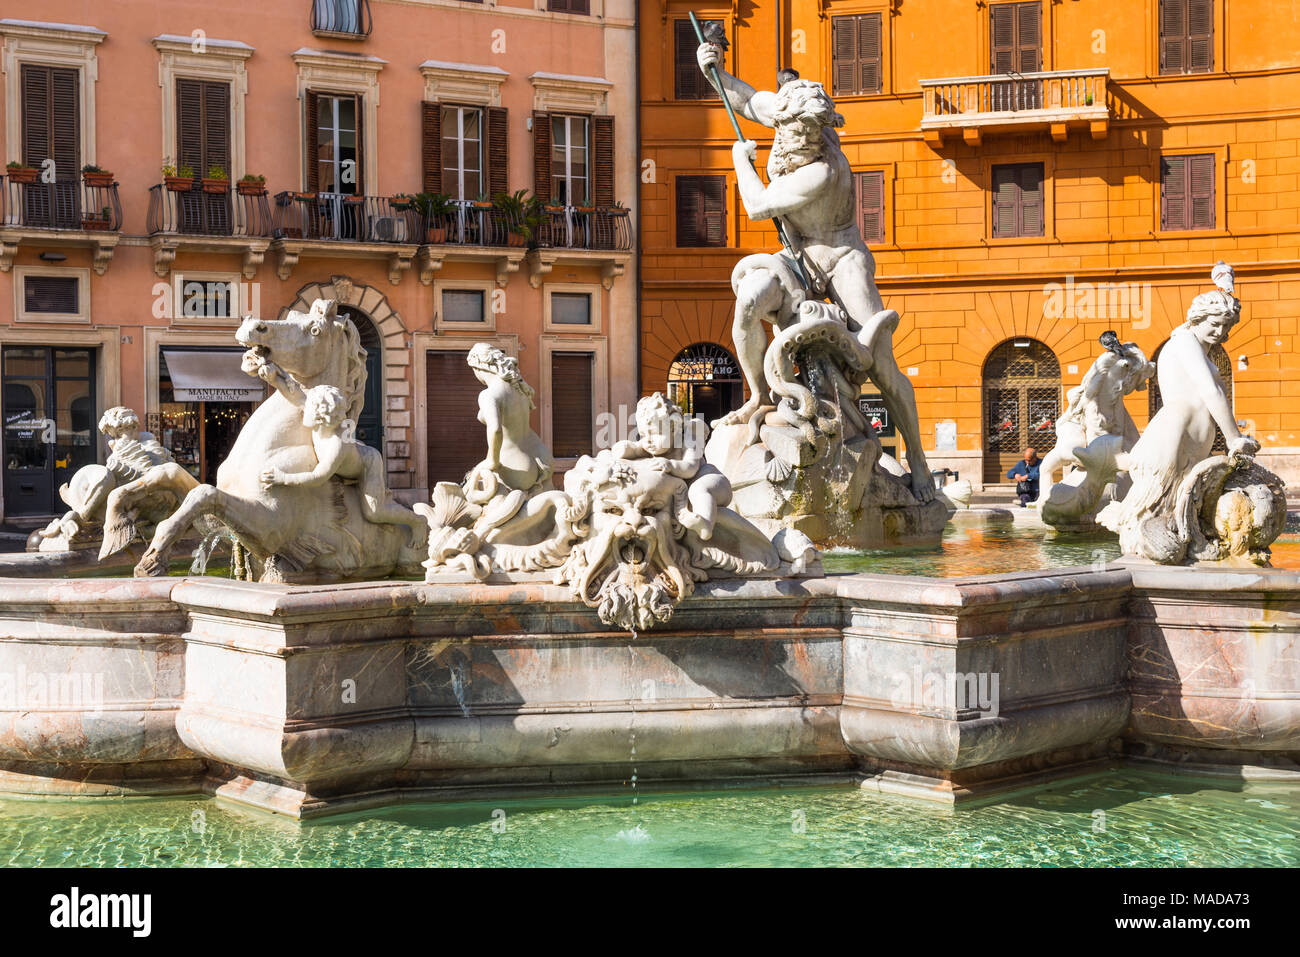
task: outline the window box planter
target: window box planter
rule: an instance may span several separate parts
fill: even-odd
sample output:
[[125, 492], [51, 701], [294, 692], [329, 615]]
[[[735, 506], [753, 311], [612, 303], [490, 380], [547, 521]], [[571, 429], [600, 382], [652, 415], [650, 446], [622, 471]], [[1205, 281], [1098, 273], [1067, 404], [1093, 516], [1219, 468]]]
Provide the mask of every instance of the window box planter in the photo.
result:
[[317, 195], [312, 192], [293, 192], [291, 195], [293, 200], [300, 203], [312, 203], [316, 201]]
[[507, 241], [507, 245], [513, 247], [522, 247], [527, 244], [527, 240], [522, 233], [512, 231], [508, 233]]
[[628, 208], [615, 206], [613, 207], [601, 207], [600, 212], [609, 216], [627, 218], [630, 212]]
[[188, 192], [192, 191], [193, 185], [193, 177], [171, 176], [166, 176], [163, 180], [168, 191], [175, 192]]
[[82, 229], [88, 231], [108, 231], [110, 224], [109, 220], [97, 218], [82, 218], [81, 223]]
[[473, 208], [482, 210], [483, 209], [491, 209], [493, 206], [492, 202], [488, 201], [472, 201], [471, 204]]
[[7, 174], [10, 182], [14, 183], [29, 184], [36, 183], [39, 177], [39, 169], [30, 167], [12, 167], [7, 169]]
[[227, 194], [230, 190], [230, 183], [229, 179], [217, 179], [204, 177], [202, 180], [202, 189], [204, 193], [219, 194]]
[[113, 173], [109, 171], [83, 171], [84, 184], [89, 187], [105, 188], [113, 186]]
[[597, 211], [595, 206], [577, 206], [575, 208], [578, 213], [585, 214], [593, 214]]
[[267, 190], [264, 179], [254, 179], [252, 180], [242, 179], [236, 183], [237, 192], [241, 195], [250, 196], [263, 196], [267, 195]]
[[430, 226], [426, 232], [427, 242], [431, 244], [441, 244], [446, 242], [447, 232], [446, 227], [439, 226], [437, 227]]

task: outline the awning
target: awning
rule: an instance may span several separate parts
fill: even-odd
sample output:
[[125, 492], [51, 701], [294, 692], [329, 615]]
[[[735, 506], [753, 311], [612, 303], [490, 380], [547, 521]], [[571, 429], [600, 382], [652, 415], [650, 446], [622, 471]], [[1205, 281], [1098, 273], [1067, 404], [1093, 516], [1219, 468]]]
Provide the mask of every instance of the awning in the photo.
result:
[[242, 350], [218, 351], [184, 351], [164, 349], [163, 353], [172, 383], [175, 402], [260, 402], [266, 393], [261, 381], [243, 372], [241, 368]]

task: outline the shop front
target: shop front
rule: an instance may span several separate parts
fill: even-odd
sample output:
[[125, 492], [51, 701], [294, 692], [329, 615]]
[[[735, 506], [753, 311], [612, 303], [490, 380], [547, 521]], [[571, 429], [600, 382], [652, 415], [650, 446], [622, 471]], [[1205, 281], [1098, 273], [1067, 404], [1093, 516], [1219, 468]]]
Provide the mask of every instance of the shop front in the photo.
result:
[[241, 370], [242, 350], [234, 348], [187, 346], [161, 348], [159, 365], [159, 412], [150, 417], [150, 429], [181, 465], [202, 483], [215, 484], [217, 468], [225, 460], [241, 428], [256, 407], [269, 394], [266, 385]]

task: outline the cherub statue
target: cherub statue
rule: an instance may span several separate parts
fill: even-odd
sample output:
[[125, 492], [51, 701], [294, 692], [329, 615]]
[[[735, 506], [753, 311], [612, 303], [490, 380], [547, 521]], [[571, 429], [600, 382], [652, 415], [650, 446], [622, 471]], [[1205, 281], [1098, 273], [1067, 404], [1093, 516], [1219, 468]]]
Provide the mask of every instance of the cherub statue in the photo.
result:
[[488, 450], [486, 457], [471, 472], [467, 481], [471, 500], [481, 502], [496, 495], [499, 490], [529, 493], [550, 488], [553, 464], [551, 453], [531, 428], [529, 415], [535, 406], [533, 389], [522, 379], [516, 359], [488, 343], [477, 343], [470, 351], [467, 361], [475, 376], [484, 387], [478, 398], [478, 421], [486, 427]]
[[687, 508], [678, 513], [679, 522], [707, 542], [712, 536], [719, 508], [730, 503], [732, 493], [730, 482], [719, 470], [704, 461], [704, 447], [707, 431], [704, 421], [675, 412], [660, 392], [640, 399], [636, 408], [637, 439], [617, 442], [612, 450], [615, 458], [627, 460], [648, 459], [651, 467], [689, 482], [687, 490]]
[[259, 476], [263, 488], [278, 486], [319, 486], [336, 476], [345, 481], [355, 481], [360, 485], [362, 514], [368, 522], [383, 524], [406, 525], [411, 529], [413, 542], [421, 537], [425, 523], [406, 509], [393, 503], [386, 485], [383, 457], [378, 451], [355, 440], [355, 420], [346, 417], [348, 402], [341, 390], [333, 386], [321, 385], [306, 390], [303, 396], [303, 424], [312, 429], [312, 441], [318, 464], [310, 471], [286, 472], [274, 467], [264, 469]]
[[798, 278], [795, 259], [786, 253], [745, 257], [733, 270], [732, 283], [738, 297], [732, 333], [751, 398], [743, 407], [714, 425], [744, 422], [772, 407], [773, 399], [763, 370], [767, 342], [762, 322], [783, 328], [793, 322], [803, 300], [828, 296], [840, 307], [869, 364], [867, 374], [879, 390], [905, 444], [912, 492], [921, 503], [932, 501], [936, 490], [923, 451], [914, 391], [892, 354], [892, 336], [900, 317], [885, 307], [874, 281], [875, 263], [858, 230], [853, 173], [834, 130], [844, 123], [822, 85], [787, 71], [777, 92], [757, 91], [720, 68], [721, 44], [705, 41], [697, 50], [698, 64], [713, 85], [716, 66], [722, 87], [719, 92], [741, 116], [776, 130], [767, 168], [769, 183], [765, 186], [753, 166], [758, 147], [751, 139], [732, 146], [738, 192], [751, 221], [779, 219], [792, 252], [812, 288], [805, 290]]

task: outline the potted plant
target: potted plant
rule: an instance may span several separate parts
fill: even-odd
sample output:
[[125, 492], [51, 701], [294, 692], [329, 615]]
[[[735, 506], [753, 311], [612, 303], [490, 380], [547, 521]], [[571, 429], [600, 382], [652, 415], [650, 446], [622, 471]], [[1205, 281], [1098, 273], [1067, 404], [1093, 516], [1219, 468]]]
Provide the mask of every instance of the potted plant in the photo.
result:
[[30, 167], [23, 163], [12, 161], [7, 164], [6, 168], [9, 180], [13, 183], [20, 183], [29, 184], [37, 182], [39, 175], [39, 169]]
[[105, 188], [113, 185], [113, 173], [91, 164], [82, 167], [83, 178], [86, 186], [91, 187]]
[[109, 229], [111, 217], [111, 209], [104, 206], [97, 217], [89, 214], [82, 217], [81, 224], [83, 230], [94, 231], [105, 231]]
[[475, 208], [482, 209], [492, 209], [493, 203], [489, 197], [485, 194], [481, 194], [471, 203]]
[[264, 196], [267, 192], [264, 176], [249, 173], [245, 175], [237, 182], [236, 187], [239, 194], [249, 196]]
[[202, 180], [202, 188], [205, 193], [220, 194], [228, 193], [230, 186], [229, 175], [222, 166], [211, 166]]
[[422, 216], [426, 229], [426, 242], [433, 244], [446, 243], [448, 218], [456, 212], [455, 202], [449, 194], [442, 193], [434, 194], [421, 192], [410, 198], [413, 208]]
[[590, 203], [585, 203], [580, 205], [576, 205], [575, 208], [578, 213], [589, 214], [596, 212], [596, 207]]
[[168, 164], [162, 167], [162, 172], [166, 189], [173, 192], [188, 192], [192, 190], [193, 182], [193, 168], [186, 165], [180, 165], [179, 172], [176, 166]]
[[630, 210], [619, 201], [615, 200], [611, 206], [603, 207], [601, 211], [611, 216], [625, 218], [629, 216]]
[[531, 241], [540, 222], [541, 215], [537, 200], [522, 189], [512, 194], [500, 193], [493, 199], [493, 205], [502, 215], [506, 223], [508, 232], [507, 243], [511, 246], [525, 246]]
[[544, 208], [547, 213], [563, 213], [565, 208], [564, 204], [561, 198], [557, 196], [553, 196], [550, 201]]

